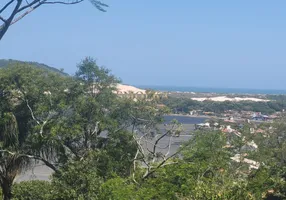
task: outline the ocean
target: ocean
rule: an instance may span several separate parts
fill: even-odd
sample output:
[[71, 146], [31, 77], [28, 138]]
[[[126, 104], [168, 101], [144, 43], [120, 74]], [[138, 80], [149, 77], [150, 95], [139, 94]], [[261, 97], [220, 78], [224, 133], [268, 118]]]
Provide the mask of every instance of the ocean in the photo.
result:
[[266, 94], [273, 95], [282, 94], [286, 94], [286, 90], [263, 89], [251, 89], [227, 88], [217, 88], [197, 87], [190, 87], [170, 86], [161, 86], [143, 85], [139, 85], [136, 87], [147, 89], [157, 90], [161, 91], [184, 92], [193, 92], [210, 93], [214, 93], [233, 94]]

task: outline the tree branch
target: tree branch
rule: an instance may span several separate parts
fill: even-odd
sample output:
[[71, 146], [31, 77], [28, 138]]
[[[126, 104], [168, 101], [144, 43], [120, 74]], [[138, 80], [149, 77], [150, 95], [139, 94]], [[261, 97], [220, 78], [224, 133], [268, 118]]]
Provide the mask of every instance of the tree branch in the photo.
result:
[[[4, 35], [7, 31], [13, 19], [17, 13], [18, 10], [22, 3], [22, 0], [17, 0], [17, 3], [12, 12], [10, 15], [10, 16], [2, 26], [0, 26], [0, 40], [2, 39]], [[5, 9], [5, 5], [1, 10], [1, 13], [4, 8], [4, 11], [7, 7]], [[9, 3], [11, 2], [11, 0], [8, 4], [10, 5], [7, 6], [11, 5]]]
[[0, 10], [0, 14], [12, 3], [16, 0], [12, 0], [10, 1]]
[[77, 4], [82, 2], [85, 0], [76, 0], [78, 1], [70, 2], [57, 1], [49, 2], [45, 2], [42, 4], [57, 4], [70, 5]]
[[172, 140], [173, 136], [172, 135], [169, 139], [168, 150], [166, 154], [165, 153], [165, 158], [169, 155], [171, 147]]
[[132, 176], [133, 180], [137, 185], [138, 183], [135, 178], [136, 165], [136, 161], [139, 154], [139, 150], [138, 148], [134, 158], [133, 163], [133, 169]]
[[4, 22], [5, 24], [6, 22], [6, 20], [2, 17], [0, 15], [0, 20]]
[[[56, 172], [59, 172], [59, 170], [55, 167], [56, 166], [45, 159], [41, 157], [37, 156], [30, 155], [26, 154], [19, 154], [19, 157], [26, 157], [32, 159], [38, 160], [41, 161], [47, 166]], [[0, 152], [8, 153], [9, 154], [13, 156], [17, 154], [16, 152], [12, 152], [7, 150], [0, 150]]]
[[172, 128], [167, 131], [166, 133], [162, 134], [162, 136], [161, 136], [156, 140], [154, 145], [153, 148], [153, 154], [155, 154], [157, 146], [157, 145], [162, 138], [163, 138], [173, 130], [175, 126], [175, 124], [173, 124]]
[[[156, 167], [152, 170], [150, 170], [147, 174], [146, 172], [142, 178], [143, 180], [147, 178], [159, 169], [160, 167], [168, 165], [164, 163], [168, 162], [167, 161], [177, 155], [180, 151], [178, 151], [171, 156], [165, 159]], [[173, 164], [176, 163], [175, 161]]]
[[[168, 165], [170, 164], [165, 162], [167, 162], [167, 161], [177, 155], [185, 148], [191, 143], [187, 143], [189, 144], [187, 145], [183, 148], [182, 148], [172, 155], [170, 157], [164, 158], [164, 160], [152, 170], [149, 171], [149, 173], [145, 173], [143, 177], [142, 178], [143, 180], [147, 178], [155, 172], [161, 167]], [[172, 162], [174, 163], [169, 163], [171, 164], [175, 164], [178, 162]]]
[[18, 17], [14, 20], [13, 19], [13, 23], [12, 21], [10, 25], [12, 25], [19, 21], [20, 20], [28, 14], [32, 12], [35, 8], [31, 8], [31, 9], [27, 11]]
[[22, 7], [17, 10], [17, 13], [19, 13], [26, 9], [30, 7], [31, 8], [34, 4], [39, 3], [40, 5], [40, 0], [35, 0], [30, 3], [26, 3], [28, 4]]
[[40, 130], [39, 134], [40, 132], [41, 137], [43, 137], [43, 133], [45, 125], [49, 122], [49, 120], [53, 117], [51, 111], [49, 111], [49, 113], [45, 120], [41, 122], [36, 118], [33, 111], [28, 102], [29, 101], [25, 99], [26, 103], [27, 106], [30, 111], [32, 118], [39, 126], [41, 126]]
[[139, 154], [140, 153], [141, 153], [143, 157], [141, 161], [143, 161], [143, 162], [147, 167], [147, 172], [145, 173], [149, 172], [150, 168], [150, 165], [146, 162], [145, 158], [145, 154], [142, 146], [141, 143], [142, 138], [143, 138], [149, 133], [146, 133], [140, 137], [138, 141], [137, 140], [133, 134], [133, 137], [134, 139], [138, 147], [137, 146], [137, 151], [133, 160], [133, 172], [132, 174], [133, 180], [136, 184], [137, 182], [135, 178], [136, 164], [137, 158]]
[[17, 153], [6, 150], [0, 150], [1, 153], [7, 153], [11, 155], [15, 155]]
[[33, 120], [36, 121], [36, 122], [39, 126], [41, 124], [36, 118], [31, 107], [30, 106], [27, 99], [26, 101], [25, 99], [26, 103], [26, 104], [31, 114]]
[[31, 157], [35, 159], [35, 160], [39, 160], [43, 162], [47, 167], [51, 168], [54, 172], [59, 173], [61, 172], [56, 168], [54, 164], [51, 163], [45, 159], [40, 157], [34, 156]]

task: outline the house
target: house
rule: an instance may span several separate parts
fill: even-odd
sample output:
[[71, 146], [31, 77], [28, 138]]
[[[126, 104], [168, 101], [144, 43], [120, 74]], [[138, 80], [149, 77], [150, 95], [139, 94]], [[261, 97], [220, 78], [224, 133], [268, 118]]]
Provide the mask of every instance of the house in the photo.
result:
[[258, 169], [260, 167], [260, 163], [256, 161], [246, 158], [244, 157], [248, 155], [246, 154], [242, 154], [244, 155], [238, 154], [234, 155], [236, 156], [231, 157], [231, 161], [232, 160], [239, 163], [244, 163], [249, 165], [249, 171], [251, 171], [251, 169]]
[[242, 146], [242, 150], [249, 151], [256, 151], [258, 147], [258, 146], [253, 140], [249, 142], [248, 142], [244, 145]]
[[202, 110], [193, 110], [189, 112], [191, 116], [192, 115], [202, 115]]
[[207, 129], [211, 128], [210, 125], [210, 123], [201, 123], [199, 124], [195, 124], [195, 130]]
[[227, 127], [226, 125], [226, 129], [224, 126], [220, 126], [222, 127], [220, 128], [223, 133], [228, 133], [230, 138], [231, 137], [233, 136], [231, 135], [235, 136], [233, 135], [240, 137], [241, 137], [241, 133], [240, 132], [236, 130], [231, 128], [232, 127], [228, 125]]
[[216, 114], [213, 112], [203, 112], [204, 115], [212, 116]]
[[262, 113], [256, 113], [252, 116], [252, 120], [261, 121], [267, 121], [271, 118], [269, 116], [261, 114]]

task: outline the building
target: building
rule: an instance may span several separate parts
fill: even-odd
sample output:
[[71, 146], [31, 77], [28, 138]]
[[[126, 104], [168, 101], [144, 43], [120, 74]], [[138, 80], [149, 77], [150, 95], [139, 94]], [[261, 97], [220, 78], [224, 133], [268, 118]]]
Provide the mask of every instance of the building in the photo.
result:
[[266, 121], [270, 120], [270, 117], [266, 115], [264, 115], [260, 113], [256, 113], [252, 116], [252, 120], [261, 121]]

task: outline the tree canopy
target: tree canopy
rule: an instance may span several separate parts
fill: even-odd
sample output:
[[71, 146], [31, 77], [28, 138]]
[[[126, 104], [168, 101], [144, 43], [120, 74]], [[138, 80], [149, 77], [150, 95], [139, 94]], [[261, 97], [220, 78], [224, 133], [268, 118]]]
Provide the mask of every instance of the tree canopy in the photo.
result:
[[[170, 111], [157, 105], [161, 101], [156, 92], [148, 91], [146, 95], [136, 97], [132, 95], [117, 95], [115, 85], [121, 81], [107, 69], [101, 66], [92, 58], [86, 58], [78, 64], [75, 76], [69, 76], [36, 67], [30, 64], [16, 63], [0, 70], [0, 178], [1, 192], [5, 200], [14, 199], [44, 200], [85, 199], [180, 199], [226, 199], [286, 199], [285, 152], [285, 120], [281, 119], [272, 124], [264, 124], [259, 127], [264, 130], [259, 133], [250, 133], [251, 124], [234, 127], [240, 134], [216, 130], [198, 131], [189, 133], [188, 138], [174, 153], [172, 149], [177, 137], [181, 137], [182, 125], [176, 120], [164, 125], [163, 116]], [[25, 181], [16, 184], [14, 178], [37, 164], [42, 164], [54, 170], [49, 181]]]

